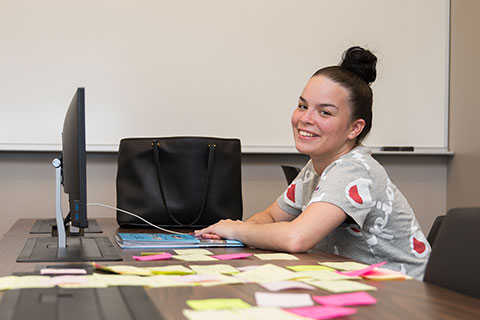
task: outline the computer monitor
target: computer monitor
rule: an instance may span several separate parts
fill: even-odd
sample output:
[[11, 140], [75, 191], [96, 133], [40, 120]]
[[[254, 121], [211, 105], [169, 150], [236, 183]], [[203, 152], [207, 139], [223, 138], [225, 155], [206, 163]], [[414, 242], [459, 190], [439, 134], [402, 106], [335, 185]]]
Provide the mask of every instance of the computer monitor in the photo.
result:
[[[56, 169], [56, 225], [58, 232], [50, 237], [29, 238], [18, 258], [17, 262], [72, 261], [100, 261], [123, 260], [106, 236], [88, 237], [84, 236], [83, 229], [88, 227], [87, 211], [86, 164], [85, 101], [85, 88], [78, 88], [75, 93], [68, 107], [64, 120], [62, 135], [62, 154], [60, 159], [54, 159], [52, 163]], [[69, 214], [63, 219], [61, 201], [61, 186], [68, 197], [69, 203]], [[69, 220], [72, 226], [78, 228], [75, 232], [66, 232], [65, 226]]]
[[86, 176], [86, 150], [85, 115], [85, 88], [78, 88], [73, 97], [66, 113], [63, 126], [62, 137], [62, 183], [64, 191], [68, 196], [69, 204], [71, 225], [78, 228], [83, 229], [88, 227], [87, 213]]

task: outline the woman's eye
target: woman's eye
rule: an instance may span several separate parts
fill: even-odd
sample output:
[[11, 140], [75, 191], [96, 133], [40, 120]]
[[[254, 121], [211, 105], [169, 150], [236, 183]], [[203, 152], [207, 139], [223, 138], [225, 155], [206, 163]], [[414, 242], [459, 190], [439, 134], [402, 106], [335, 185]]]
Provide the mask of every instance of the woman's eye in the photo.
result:
[[300, 104], [298, 106], [299, 109], [302, 109], [306, 110], [307, 108], [307, 106]]
[[325, 110], [321, 110], [320, 113], [322, 115], [331, 115], [331, 113], [330, 112]]

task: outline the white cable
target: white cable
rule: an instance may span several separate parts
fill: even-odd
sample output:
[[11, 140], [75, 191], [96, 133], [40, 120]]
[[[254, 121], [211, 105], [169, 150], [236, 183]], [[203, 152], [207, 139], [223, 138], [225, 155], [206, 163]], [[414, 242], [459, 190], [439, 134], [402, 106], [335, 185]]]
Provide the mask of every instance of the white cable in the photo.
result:
[[99, 206], [119, 211], [137, 218], [143, 221], [149, 225], [162, 231], [175, 234], [189, 234], [170, 230], [163, 228], [151, 223], [143, 218], [135, 214], [122, 209], [117, 208], [115, 207], [100, 203], [88, 203], [87, 206]]

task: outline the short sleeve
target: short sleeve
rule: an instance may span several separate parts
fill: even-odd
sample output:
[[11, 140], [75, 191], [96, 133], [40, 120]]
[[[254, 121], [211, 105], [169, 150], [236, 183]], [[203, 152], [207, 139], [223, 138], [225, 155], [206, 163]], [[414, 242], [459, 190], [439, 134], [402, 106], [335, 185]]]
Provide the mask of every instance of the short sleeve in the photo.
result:
[[333, 204], [340, 208], [362, 228], [367, 216], [375, 206], [376, 200], [373, 183], [367, 168], [359, 162], [352, 159], [339, 159], [327, 168], [322, 175], [308, 205], [315, 202], [325, 202]]
[[313, 179], [315, 181], [315, 174], [318, 179], [318, 176], [314, 172], [313, 166], [310, 160], [300, 172], [296, 178], [292, 182], [284, 192], [278, 197], [277, 202], [280, 208], [289, 214], [296, 216], [300, 215], [306, 202], [310, 199], [309, 194], [309, 189], [313, 191], [313, 186], [310, 185]]

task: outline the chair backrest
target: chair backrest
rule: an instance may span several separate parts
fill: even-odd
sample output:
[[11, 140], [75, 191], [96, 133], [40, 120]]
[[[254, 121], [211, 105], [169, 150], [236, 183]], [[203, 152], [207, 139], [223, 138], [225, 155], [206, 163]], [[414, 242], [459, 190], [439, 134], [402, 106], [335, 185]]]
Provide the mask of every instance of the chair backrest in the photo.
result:
[[288, 184], [289, 186], [293, 181], [298, 175], [301, 170], [300, 168], [292, 166], [281, 165], [281, 167], [283, 171]]
[[445, 217], [445, 215], [437, 216], [428, 234], [427, 239], [427, 240], [430, 244], [433, 247], [435, 239], [437, 235], [441, 225]]
[[435, 238], [435, 242], [425, 270], [424, 281], [465, 294], [475, 297], [480, 298], [480, 252], [479, 248], [480, 244], [480, 208], [456, 208], [448, 211]]

